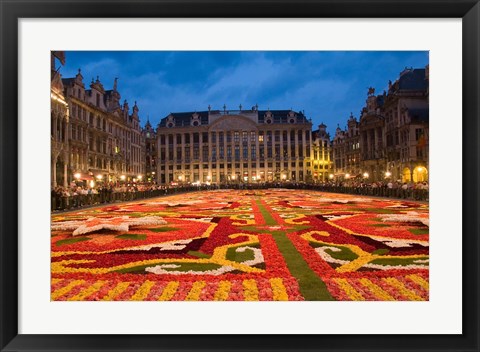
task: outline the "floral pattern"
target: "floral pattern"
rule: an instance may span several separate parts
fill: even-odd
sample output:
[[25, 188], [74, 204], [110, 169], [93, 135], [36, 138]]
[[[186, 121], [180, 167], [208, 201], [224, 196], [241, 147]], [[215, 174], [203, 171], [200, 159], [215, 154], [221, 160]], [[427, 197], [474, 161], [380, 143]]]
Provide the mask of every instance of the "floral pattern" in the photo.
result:
[[408, 301], [429, 299], [429, 211], [426, 203], [321, 193], [270, 189], [259, 191], [222, 190], [198, 192], [52, 215], [51, 232], [51, 300], [108, 300], [160, 301], [173, 300], [213, 301], [220, 300], [262, 301], [343, 300], [369, 301], [392, 300]]

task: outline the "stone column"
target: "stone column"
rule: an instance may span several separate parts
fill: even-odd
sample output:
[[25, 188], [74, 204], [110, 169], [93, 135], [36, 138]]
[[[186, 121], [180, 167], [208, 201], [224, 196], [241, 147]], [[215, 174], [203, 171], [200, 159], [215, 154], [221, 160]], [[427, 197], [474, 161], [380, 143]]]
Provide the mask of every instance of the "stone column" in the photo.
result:
[[[208, 173], [211, 178], [212, 176], [212, 138], [212, 134], [216, 132], [210, 132], [209, 130], [208, 135], [208, 142], [207, 140], [208, 148]], [[212, 181], [212, 178], [209, 180]]]
[[164, 163], [165, 169], [166, 183], [168, 184], [173, 180], [170, 180], [170, 176], [169, 163], [170, 165], [169, 158], [169, 136], [168, 132], [165, 136], [165, 165]]
[[63, 185], [65, 188], [69, 186], [67, 175], [68, 177], [67, 161], [66, 161], [68, 157], [67, 153], [65, 151], [64, 156], [63, 174]]
[[301, 159], [303, 167], [302, 166], [303, 174], [303, 181], [305, 181], [307, 177], [307, 167], [306, 163], [308, 159], [307, 159], [306, 155], [307, 147], [306, 138], [306, 134], [310, 132], [307, 130], [302, 130], [302, 146], [303, 156]]
[[51, 183], [52, 187], [56, 187], [57, 186], [56, 173], [56, 169], [57, 157], [53, 157], [51, 161], [51, 175], [52, 175], [51, 179]]

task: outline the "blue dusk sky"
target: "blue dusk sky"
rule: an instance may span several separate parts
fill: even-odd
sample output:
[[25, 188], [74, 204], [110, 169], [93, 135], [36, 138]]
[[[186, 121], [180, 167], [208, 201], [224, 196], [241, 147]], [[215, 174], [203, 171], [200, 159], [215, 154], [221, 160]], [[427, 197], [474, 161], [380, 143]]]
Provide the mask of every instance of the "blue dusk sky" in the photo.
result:
[[351, 112], [358, 120], [360, 111], [365, 105], [368, 87], [374, 87], [378, 95], [388, 88], [388, 80], [395, 81], [404, 67], [423, 68], [429, 63], [428, 52], [422, 51], [264, 51], [152, 51], [148, 52], [120, 51], [66, 51], [66, 65], [59, 69], [63, 78], [75, 77], [80, 67], [87, 90], [92, 79], [98, 76], [105, 89], [112, 89], [114, 78], [118, 76], [118, 91], [131, 107], [137, 101], [142, 126], [147, 122], [147, 116], [154, 127], [171, 112], [206, 111], [209, 105], [214, 109], [222, 110], [224, 104], [231, 110], [238, 110], [240, 103], [243, 109], [249, 109], [256, 104], [261, 109], [305, 111], [306, 116], [312, 119], [315, 130], [321, 122], [327, 124], [327, 130], [333, 135], [338, 123], [343, 129]]

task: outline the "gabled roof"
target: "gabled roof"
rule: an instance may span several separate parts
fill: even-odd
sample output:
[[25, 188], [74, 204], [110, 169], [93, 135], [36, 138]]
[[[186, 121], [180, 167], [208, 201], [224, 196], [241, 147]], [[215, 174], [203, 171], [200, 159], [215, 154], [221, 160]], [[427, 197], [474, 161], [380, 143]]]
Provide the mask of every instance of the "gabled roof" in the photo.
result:
[[415, 109], [408, 109], [408, 112], [410, 116], [412, 122], [429, 122], [429, 109], [427, 108], [419, 108]]
[[62, 78], [62, 83], [65, 85], [63, 86], [71, 85], [74, 81], [75, 83], [75, 78]]
[[[288, 123], [289, 115], [289, 113], [293, 110], [258, 110], [258, 122], [260, 123], [264, 123], [265, 114], [269, 111], [272, 113], [273, 117], [273, 123]], [[308, 121], [303, 112], [297, 112], [293, 111], [296, 113], [296, 121], [297, 123], [301, 123], [308, 122]]]
[[[158, 126], [161, 127], [166, 127], [168, 117], [173, 116], [176, 126], [190, 126], [192, 116], [196, 113], [200, 116], [201, 125], [208, 125], [208, 121], [209, 111], [197, 111], [195, 112], [186, 112], [172, 113], [164, 118], [162, 118]], [[273, 123], [289, 123], [289, 114], [292, 110], [258, 110], [258, 123], [265, 123], [265, 116], [267, 112], [272, 113], [273, 117]], [[302, 112], [295, 112], [296, 116], [296, 123], [304, 123], [309, 121]], [[210, 113], [214, 114], [222, 113], [217, 110], [213, 111], [213, 109]]]
[[188, 112], [172, 113], [170, 114], [166, 117], [160, 120], [159, 127], [166, 127], [166, 123], [168, 116], [173, 116], [175, 121], [176, 126], [189, 126], [191, 122], [192, 117], [195, 113], [199, 115], [200, 117], [201, 125], [207, 125], [208, 123], [208, 111], [199, 111], [195, 112]]
[[426, 90], [428, 87], [428, 80], [426, 80], [426, 69], [413, 69], [409, 70], [403, 71], [398, 80], [398, 90]]

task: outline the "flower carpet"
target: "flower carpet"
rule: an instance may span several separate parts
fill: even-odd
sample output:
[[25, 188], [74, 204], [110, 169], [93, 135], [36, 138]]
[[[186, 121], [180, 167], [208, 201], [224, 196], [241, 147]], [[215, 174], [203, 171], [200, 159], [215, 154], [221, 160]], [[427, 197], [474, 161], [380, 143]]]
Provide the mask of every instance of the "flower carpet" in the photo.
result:
[[216, 300], [239, 301], [324, 301], [331, 300], [348, 301], [423, 301], [429, 299], [429, 216], [427, 204], [409, 201], [283, 189], [261, 190], [220, 190], [195, 192], [87, 209], [61, 214], [51, 214], [51, 300], [122, 301], [130, 300], [149, 301], [212, 301]]

